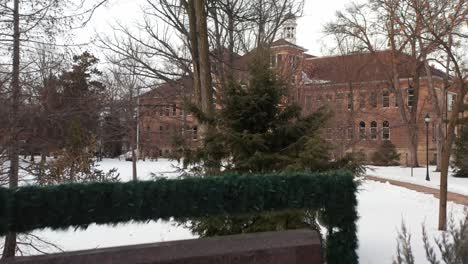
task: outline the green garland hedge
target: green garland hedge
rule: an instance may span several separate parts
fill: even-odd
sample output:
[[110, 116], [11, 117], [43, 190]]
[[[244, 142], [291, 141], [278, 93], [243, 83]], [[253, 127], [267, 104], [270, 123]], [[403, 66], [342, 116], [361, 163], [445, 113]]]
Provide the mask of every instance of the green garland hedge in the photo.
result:
[[132, 220], [139, 221], [158, 219], [199, 217], [224, 214], [237, 214], [256, 213], [264, 211], [288, 209], [319, 209], [328, 229], [326, 257], [329, 264], [340, 263], [358, 263], [356, 252], [357, 245], [356, 226], [357, 214], [356, 210], [357, 202], [356, 197], [357, 185], [351, 173], [343, 171], [322, 173], [290, 173], [286, 175], [232, 175], [219, 177], [189, 178], [177, 180], [162, 179], [155, 181], [116, 183], [69, 184], [43, 187], [34, 186], [12, 189], [0, 188], [0, 236], [8, 232], [26, 232], [35, 229], [48, 227], [55, 229], [74, 227], [85, 227], [91, 223], [108, 224], [123, 222]]

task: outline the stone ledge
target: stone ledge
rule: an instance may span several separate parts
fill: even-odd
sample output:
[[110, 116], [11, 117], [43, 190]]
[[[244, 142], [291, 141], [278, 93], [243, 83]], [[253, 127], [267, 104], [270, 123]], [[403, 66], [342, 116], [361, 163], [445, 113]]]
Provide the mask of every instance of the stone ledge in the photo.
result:
[[309, 230], [301, 229], [287, 231], [246, 234], [166, 242], [88, 250], [47, 255], [26, 257], [19, 257], [3, 262], [14, 264], [76, 264], [80, 263], [95, 264], [180, 264], [184, 263], [199, 264], [254, 264], [317, 264], [322, 263], [321, 244], [318, 232]]

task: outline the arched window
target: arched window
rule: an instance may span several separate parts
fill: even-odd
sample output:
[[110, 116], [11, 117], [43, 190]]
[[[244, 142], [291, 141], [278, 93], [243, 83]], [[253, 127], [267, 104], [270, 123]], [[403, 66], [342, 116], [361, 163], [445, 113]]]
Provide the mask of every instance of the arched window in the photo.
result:
[[384, 121], [383, 123], [382, 132], [382, 139], [385, 140], [390, 140], [390, 128], [389, 123], [388, 121]]
[[361, 139], [365, 139], [366, 137], [366, 125], [364, 121], [361, 121], [359, 124], [359, 135]]
[[388, 91], [383, 91], [382, 97], [383, 107], [389, 107], [390, 105], [390, 96]]
[[376, 121], [372, 121], [371, 123], [370, 132], [370, 136], [372, 140], [377, 140], [377, 123]]

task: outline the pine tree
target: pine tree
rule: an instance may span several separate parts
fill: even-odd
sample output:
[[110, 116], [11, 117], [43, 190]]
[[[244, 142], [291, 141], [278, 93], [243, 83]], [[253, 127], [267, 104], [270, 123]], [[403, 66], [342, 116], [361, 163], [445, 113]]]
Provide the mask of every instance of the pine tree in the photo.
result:
[[397, 151], [395, 146], [391, 141], [387, 140], [385, 140], [379, 147], [379, 149], [374, 153], [372, 157], [372, 161], [374, 165], [385, 166], [390, 166], [399, 165], [400, 155]]
[[221, 110], [209, 121], [199, 112], [195, 113], [200, 119], [211, 123], [215, 129], [204, 136], [203, 144], [199, 149], [185, 153], [185, 165], [191, 165], [195, 172], [201, 174], [218, 174], [222, 166], [224, 172], [236, 172], [259, 173], [289, 170], [301, 170], [322, 171], [337, 167], [330, 161], [329, 148], [320, 132], [330, 114], [323, 110], [305, 117], [301, 115], [301, 108], [297, 105], [285, 102], [286, 95], [285, 84], [269, 67], [269, 54], [259, 51], [250, 72], [250, 79], [246, 86], [231, 80], [223, 97]]
[[71, 70], [63, 73], [59, 79], [59, 88], [57, 89], [58, 105], [54, 109], [57, 117], [60, 121], [61, 129], [64, 133], [57, 159], [49, 162], [45, 167], [47, 177], [41, 179], [41, 184], [61, 183], [66, 182], [108, 180], [115, 180], [114, 170], [107, 174], [95, 168], [95, 157], [97, 150], [97, 139], [100, 115], [102, 114], [101, 106], [106, 87], [100, 82], [96, 80], [102, 73], [95, 67], [99, 60], [87, 51], [78, 56], [74, 56], [74, 64]]
[[467, 121], [464, 119], [460, 121], [462, 124], [459, 135], [458, 134], [455, 142], [454, 159], [452, 164], [454, 168], [454, 177], [468, 178], [468, 130], [462, 126]]

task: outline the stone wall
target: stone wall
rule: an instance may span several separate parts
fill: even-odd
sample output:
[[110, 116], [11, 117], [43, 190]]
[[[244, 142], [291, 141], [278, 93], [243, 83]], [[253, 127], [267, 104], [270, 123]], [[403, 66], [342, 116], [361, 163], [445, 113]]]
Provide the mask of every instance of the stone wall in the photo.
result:
[[84, 263], [91, 264], [130, 264], [134, 263], [145, 264], [180, 264], [184, 263], [199, 264], [272, 264], [317, 264], [322, 263], [321, 242], [317, 232], [309, 230], [293, 230], [287, 231], [237, 235], [178, 241], [108, 248], [29, 257], [19, 257], [3, 262], [13, 264], [60, 264], [64, 263], [71, 264], [80, 264]]

